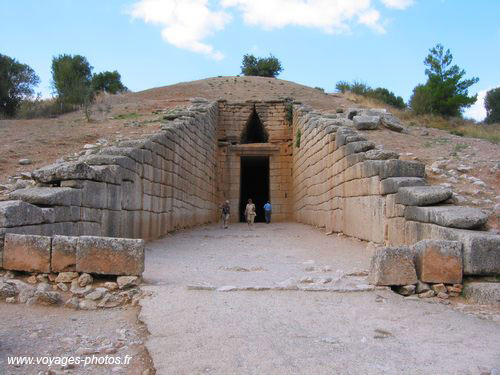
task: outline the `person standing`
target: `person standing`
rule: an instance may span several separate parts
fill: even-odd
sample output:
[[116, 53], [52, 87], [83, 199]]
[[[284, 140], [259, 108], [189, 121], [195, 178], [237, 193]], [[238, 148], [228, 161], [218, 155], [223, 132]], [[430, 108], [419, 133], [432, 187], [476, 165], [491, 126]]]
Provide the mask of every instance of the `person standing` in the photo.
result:
[[271, 220], [272, 207], [269, 201], [267, 201], [267, 203], [263, 206], [265, 214], [265, 219], [267, 224], [268, 224], [272, 221]]
[[228, 223], [230, 215], [230, 208], [229, 201], [227, 200], [223, 203], [222, 208], [222, 221], [224, 229], [227, 229], [228, 227]]
[[256, 216], [256, 208], [254, 203], [252, 203], [252, 199], [248, 199], [248, 202], [246, 206], [244, 214], [248, 225], [249, 225], [250, 228], [253, 224]]

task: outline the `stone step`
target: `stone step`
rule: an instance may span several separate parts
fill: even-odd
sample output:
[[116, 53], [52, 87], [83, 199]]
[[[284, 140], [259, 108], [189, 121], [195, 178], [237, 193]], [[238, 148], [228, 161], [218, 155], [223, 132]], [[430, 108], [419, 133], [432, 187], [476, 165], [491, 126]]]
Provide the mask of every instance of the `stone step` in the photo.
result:
[[475, 303], [482, 304], [487, 304], [496, 306], [500, 307], [500, 283], [478, 282], [469, 282], [464, 285], [463, 295], [464, 293], [465, 298]]
[[426, 207], [410, 206], [405, 208], [405, 219], [426, 223], [431, 223], [446, 227], [466, 229], [480, 228], [487, 222], [488, 216], [479, 209], [475, 208], [456, 206], [440, 206]]
[[411, 206], [426, 206], [440, 203], [452, 197], [452, 190], [441, 186], [412, 186], [410, 187], [403, 187], [399, 188], [396, 198], [396, 203]]

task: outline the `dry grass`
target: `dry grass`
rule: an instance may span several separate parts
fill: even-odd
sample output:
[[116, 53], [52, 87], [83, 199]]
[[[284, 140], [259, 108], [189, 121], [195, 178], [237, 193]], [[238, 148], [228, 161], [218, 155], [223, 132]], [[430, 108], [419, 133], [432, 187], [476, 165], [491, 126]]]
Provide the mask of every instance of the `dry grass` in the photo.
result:
[[482, 125], [460, 118], [447, 118], [435, 115], [416, 115], [412, 112], [408, 110], [401, 110], [374, 99], [361, 96], [349, 92], [345, 92], [344, 96], [355, 103], [365, 107], [374, 108], [386, 108], [392, 113], [403, 121], [407, 125], [434, 128], [444, 130], [456, 135], [487, 140], [496, 144], [500, 143], [500, 124], [494, 124]]

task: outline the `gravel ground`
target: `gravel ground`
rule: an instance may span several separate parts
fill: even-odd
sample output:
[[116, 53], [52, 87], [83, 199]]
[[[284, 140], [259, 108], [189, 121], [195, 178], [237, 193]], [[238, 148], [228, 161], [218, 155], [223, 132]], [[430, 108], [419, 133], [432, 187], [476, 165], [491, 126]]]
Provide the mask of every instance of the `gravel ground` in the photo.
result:
[[[372, 247], [360, 241], [343, 237], [327, 236], [314, 228], [298, 224], [256, 224], [251, 232], [244, 224], [237, 224], [225, 230], [216, 225], [180, 232], [148, 245], [145, 289], [153, 292], [153, 296], [141, 301], [142, 308], [139, 318], [145, 323], [150, 334], [146, 343], [158, 374], [472, 374], [493, 374], [500, 370], [500, 324], [498, 310], [477, 314], [460, 300], [447, 305], [435, 300], [417, 301], [406, 299], [386, 289], [363, 292]], [[291, 278], [304, 290], [275, 290], [277, 284]], [[323, 291], [311, 291], [318, 284]], [[255, 290], [241, 290], [250, 287]]]

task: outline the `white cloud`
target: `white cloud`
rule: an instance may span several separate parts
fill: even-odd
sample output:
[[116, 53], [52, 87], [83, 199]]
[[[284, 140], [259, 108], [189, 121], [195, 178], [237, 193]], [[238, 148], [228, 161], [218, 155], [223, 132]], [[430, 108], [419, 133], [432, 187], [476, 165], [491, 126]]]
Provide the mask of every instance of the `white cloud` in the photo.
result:
[[231, 17], [228, 13], [221, 11], [213, 11], [208, 8], [208, 0], [140, 0], [133, 5], [130, 13], [132, 17], [141, 19], [145, 22], [161, 26], [162, 28], [161, 34], [164, 40], [177, 47], [189, 50], [193, 52], [202, 53], [220, 61], [224, 56], [220, 51], [215, 50], [213, 46], [203, 42], [205, 38], [213, 34], [215, 31], [222, 30], [227, 23], [231, 21]]
[[384, 32], [378, 22], [380, 14], [371, 5], [371, 0], [356, 0], [352, 1], [340, 0], [221, 0], [221, 5], [227, 8], [233, 7], [242, 12], [245, 23], [250, 25], [259, 26], [267, 30], [293, 25], [320, 29], [328, 33], [339, 33], [349, 31], [349, 21], [355, 20], [379, 32]]
[[414, 0], [382, 0], [383, 4], [387, 7], [389, 8], [400, 9], [405, 9], [412, 5], [414, 2]]
[[477, 92], [478, 95], [476, 103], [471, 106], [464, 111], [464, 117], [471, 118], [477, 121], [482, 121], [485, 119], [486, 115], [486, 110], [484, 107], [484, 101], [486, 94], [491, 88], [489, 89], [484, 90]]
[[[192, 0], [136, 0], [129, 13], [132, 17], [162, 27], [161, 35], [165, 41], [177, 47], [205, 54], [217, 60], [223, 59], [223, 54], [212, 46], [203, 41], [208, 37], [221, 30], [231, 21], [232, 16], [229, 12], [240, 12], [246, 24], [269, 30], [291, 26], [298, 26], [319, 29], [328, 34], [349, 32], [351, 27], [356, 24], [363, 25], [379, 33], [386, 33], [381, 21], [381, 14], [372, 4], [372, 0]], [[392, 8], [403, 9], [411, 5], [414, 0], [382, 0], [385, 6]], [[213, 3], [217, 3], [217, 10], [212, 7]]]

